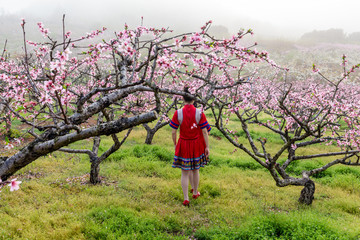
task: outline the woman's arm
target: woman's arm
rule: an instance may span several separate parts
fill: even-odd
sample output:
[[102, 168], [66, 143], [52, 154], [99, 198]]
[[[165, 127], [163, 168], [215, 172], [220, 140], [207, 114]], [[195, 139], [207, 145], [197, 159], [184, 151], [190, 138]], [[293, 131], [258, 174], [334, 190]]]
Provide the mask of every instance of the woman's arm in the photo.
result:
[[207, 128], [203, 128], [202, 131], [206, 145], [205, 152], [206, 157], [209, 157], [210, 152], [209, 151], [209, 141], [208, 132]]
[[175, 147], [176, 147], [177, 135], [177, 129], [172, 129], [172, 139]]

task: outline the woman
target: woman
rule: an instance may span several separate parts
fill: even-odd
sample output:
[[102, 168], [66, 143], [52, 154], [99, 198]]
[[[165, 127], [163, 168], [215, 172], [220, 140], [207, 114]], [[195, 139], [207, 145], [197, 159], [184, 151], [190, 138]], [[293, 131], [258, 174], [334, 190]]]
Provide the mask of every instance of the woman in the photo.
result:
[[[181, 109], [176, 111], [169, 125], [173, 128], [172, 133], [172, 137], [175, 148], [175, 155], [172, 167], [177, 168], [181, 168], [182, 173], [181, 176], [181, 184], [184, 196], [183, 206], [189, 206], [188, 186], [189, 180], [192, 187], [193, 198], [195, 199], [200, 196], [200, 192], [198, 192], [199, 178], [199, 169], [208, 163], [209, 151], [209, 146], [208, 131], [212, 130], [208, 123], [204, 113], [194, 107], [194, 99], [189, 97], [184, 96], [185, 106]], [[178, 142], [176, 133], [179, 126], [180, 126], [180, 136]], [[189, 92], [187, 88], [185, 88], [185, 92]]]

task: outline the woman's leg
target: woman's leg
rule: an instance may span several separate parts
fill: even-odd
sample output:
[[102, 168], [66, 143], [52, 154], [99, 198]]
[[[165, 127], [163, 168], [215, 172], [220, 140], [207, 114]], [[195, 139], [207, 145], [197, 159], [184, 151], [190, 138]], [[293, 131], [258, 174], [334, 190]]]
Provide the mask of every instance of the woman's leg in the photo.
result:
[[189, 200], [188, 193], [189, 177], [191, 171], [183, 170], [182, 169], [181, 180], [181, 184], [184, 196], [184, 200]]
[[192, 184], [193, 190], [193, 194], [197, 194], [198, 190], [199, 182], [199, 169], [195, 170], [191, 170], [191, 173], [193, 181], [193, 186]]
[[189, 171], [189, 178], [190, 184], [192, 189], [194, 189], [195, 183], [194, 185], [193, 176], [193, 171]]

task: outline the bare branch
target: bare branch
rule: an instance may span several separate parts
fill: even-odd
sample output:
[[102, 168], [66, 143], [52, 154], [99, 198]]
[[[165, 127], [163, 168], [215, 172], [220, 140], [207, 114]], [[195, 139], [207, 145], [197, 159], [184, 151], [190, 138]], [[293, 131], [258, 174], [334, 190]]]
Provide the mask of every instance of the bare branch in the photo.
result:
[[294, 159], [295, 160], [309, 159], [316, 158], [332, 156], [344, 155], [349, 154], [355, 154], [360, 152], [355, 150], [353, 151], [336, 152], [324, 153], [311, 155], [295, 156]]

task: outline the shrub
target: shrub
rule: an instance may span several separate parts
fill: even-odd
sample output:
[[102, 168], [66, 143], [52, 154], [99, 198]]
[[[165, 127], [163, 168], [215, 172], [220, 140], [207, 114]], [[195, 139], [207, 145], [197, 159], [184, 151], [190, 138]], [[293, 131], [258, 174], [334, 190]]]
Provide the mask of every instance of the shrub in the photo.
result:
[[158, 147], [160, 146], [142, 145], [136, 145], [133, 149], [133, 155], [138, 158], [142, 158], [143, 157], [150, 160], [157, 160], [161, 161], [170, 162], [173, 160], [173, 153], [171, 153], [164, 148]]
[[275, 214], [275, 213], [255, 217], [249, 221], [249, 223], [238, 228], [232, 228], [218, 227], [210, 229], [200, 228], [195, 235], [196, 239], [252, 239], [256, 240], [269, 239], [323, 239], [349, 239], [350, 237], [345, 233], [339, 231], [329, 226], [325, 218], [321, 218], [311, 214], [306, 216], [297, 214], [291, 215], [284, 213]]
[[[140, 216], [136, 213], [119, 207], [100, 207], [92, 210], [87, 217], [87, 223], [83, 232], [87, 239], [169, 239], [169, 236], [167, 236], [166, 231], [172, 230], [159, 220], [159, 219]], [[170, 227], [174, 225], [173, 221]]]
[[244, 162], [239, 160], [237, 161], [232, 161], [228, 164], [230, 167], [234, 167], [239, 168], [245, 170], [252, 170], [263, 169], [263, 167], [259, 164], [256, 162]]
[[201, 192], [206, 194], [206, 193], [210, 195], [210, 196], [214, 198], [221, 195], [221, 192], [219, 187], [211, 185], [205, 184], [205, 185], [201, 187]]
[[121, 149], [109, 156], [108, 160], [118, 161], [127, 158], [131, 157], [142, 158], [149, 161], [158, 161], [171, 162], [173, 159], [173, 153], [172, 153], [168, 151], [164, 148], [158, 146], [144, 145], [137, 145], [130, 149]]

